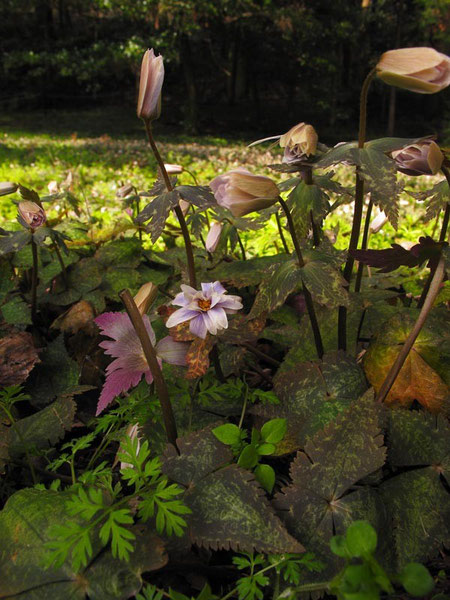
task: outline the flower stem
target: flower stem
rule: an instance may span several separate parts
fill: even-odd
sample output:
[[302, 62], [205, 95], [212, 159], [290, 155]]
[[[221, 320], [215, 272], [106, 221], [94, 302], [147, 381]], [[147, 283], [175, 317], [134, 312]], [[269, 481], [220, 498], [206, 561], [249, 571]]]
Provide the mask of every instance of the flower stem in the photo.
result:
[[129, 290], [125, 288], [119, 295], [123, 303], [142, 346], [144, 353], [146, 359], [154, 380], [156, 390], [160, 401], [165, 429], [168, 441], [177, 448], [176, 442], [177, 436], [177, 432], [176, 425], [168, 390], [164, 377], [157, 359], [156, 353], [150, 339], [141, 315], [137, 307]]
[[[324, 353], [323, 345], [319, 327], [311, 295], [304, 282], [302, 283], [306, 306], [310, 320], [316, 347], [317, 355], [321, 359]], [[295, 231], [295, 227], [288, 207], [285, 201], [280, 196], [278, 200], [284, 210], [287, 220], [291, 236], [298, 259], [300, 268], [303, 268], [305, 264], [303, 258], [297, 236]]]
[[[348, 251], [357, 250], [362, 220], [362, 215], [364, 199], [364, 181], [360, 175], [357, 166], [356, 173], [355, 202], [353, 220], [350, 240]], [[364, 148], [366, 134], [367, 112], [367, 97], [370, 84], [376, 73], [375, 67], [368, 74], [363, 84], [360, 97], [360, 113], [358, 143], [358, 149]], [[347, 342], [347, 310], [345, 306], [340, 306], [338, 320], [338, 345], [340, 350], [346, 350]], [[349, 287], [353, 270], [354, 260], [349, 252], [343, 273], [343, 277], [348, 283], [347, 290]]]
[[38, 255], [37, 246], [34, 240], [32, 234], [31, 240], [32, 258], [33, 262], [32, 271], [31, 296], [31, 318], [34, 323], [36, 319], [37, 305], [37, 295], [38, 273]]
[[219, 355], [217, 347], [217, 345], [214, 345], [210, 353], [210, 356], [214, 366], [216, 375], [220, 383], [225, 383], [226, 380], [221, 367]]
[[[368, 205], [366, 213], [364, 228], [363, 237], [361, 245], [361, 249], [366, 250], [368, 244], [371, 214], [373, 206], [373, 202], [370, 198]], [[358, 267], [355, 283], [355, 292], [357, 293], [361, 290], [361, 285], [364, 268], [364, 264], [361, 262], [359, 262]]]
[[244, 246], [238, 230], [235, 226], [234, 228], [237, 236], [238, 244], [239, 244], [242, 255], [242, 260], [246, 261], [246, 255], [245, 248]]
[[[178, 219], [184, 240], [189, 276], [189, 280], [191, 287], [196, 288], [196, 280], [193, 250], [186, 222], [182, 211], [178, 204], [173, 208]], [[173, 187], [161, 156], [154, 140], [151, 127], [150, 121], [144, 119], [148, 140], [158, 164], [166, 185], [167, 191], [169, 192], [173, 191]]]
[[381, 403], [384, 401], [393, 385], [411, 349], [423, 326], [437, 296], [439, 292], [441, 284], [445, 276], [444, 259], [441, 258], [438, 264], [431, 282], [429, 290], [422, 308], [415, 324], [384, 381], [377, 395], [377, 401]]
[[62, 276], [65, 286], [66, 289], [68, 289], [68, 282], [66, 266], [65, 265], [59, 248], [57, 244], [55, 242], [54, 244], [54, 249], [61, 267], [62, 271]]
[[279, 233], [282, 244], [286, 253], [289, 254], [289, 248], [286, 241], [282, 227], [281, 219], [278, 210], [275, 214]]
[[[447, 232], [450, 216], [450, 201], [446, 205], [439, 238], [439, 242], [444, 242], [446, 238]], [[419, 300], [417, 306], [418, 308], [422, 308], [429, 290], [432, 279], [434, 275], [435, 269], [431, 269]], [[450, 188], [450, 172], [444, 165], [441, 170], [445, 176]]]

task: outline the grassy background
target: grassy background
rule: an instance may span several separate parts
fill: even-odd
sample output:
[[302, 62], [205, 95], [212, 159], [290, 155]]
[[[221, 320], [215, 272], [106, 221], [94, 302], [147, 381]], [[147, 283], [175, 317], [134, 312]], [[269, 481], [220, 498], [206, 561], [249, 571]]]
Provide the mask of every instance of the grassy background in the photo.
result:
[[[141, 122], [132, 114], [123, 114], [120, 110], [106, 109], [102, 110], [67, 112], [61, 111], [3, 115], [0, 119], [0, 181], [15, 181], [46, 195], [50, 181], [62, 182], [70, 171], [74, 175], [73, 193], [80, 198], [87, 220], [89, 215], [92, 236], [100, 235], [104, 238], [120, 221], [128, 219], [121, 200], [116, 197], [117, 188], [126, 183], [131, 183], [141, 190], [149, 188], [156, 177], [156, 163], [149, 150]], [[201, 184], [206, 184], [218, 174], [241, 165], [252, 171], [272, 176], [276, 180], [287, 178], [267, 169], [266, 165], [281, 161], [281, 150], [277, 147], [270, 149], [268, 144], [247, 149], [248, 139], [232, 139], [225, 137], [187, 137], [172, 131], [161, 131], [156, 122], [155, 135], [165, 162], [181, 164], [192, 172]], [[372, 248], [388, 247], [392, 242], [417, 241], [421, 235], [433, 233], [437, 223], [424, 223], [425, 207], [403, 191], [400, 198], [401, 212], [397, 232], [388, 223], [370, 242]], [[273, 217], [262, 231], [245, 233], [244, 237], [249, 255], [276, 252], [277, 232]], [[344, 205], [327, 218], [325, 228], [337, 235], [336, 244], [339, 248], [347, 247], [352, 209], [352, 205]], [[1, 197], [1, 225], [16, 228], [14, 197]], [[410, 190], [425, 189], [432, 186], [440, 177], [403, 178]], [[355, 177], [351, 168], [339, 167], [336, 176], [343, 185], [352, 186]], [[193, 184], [191, 174], [183, 173], [179, 178], [180, 183]], [[261, 136], [275, 133], [261, 130]], [[49, 209], [50, 218], [57, 207]]]

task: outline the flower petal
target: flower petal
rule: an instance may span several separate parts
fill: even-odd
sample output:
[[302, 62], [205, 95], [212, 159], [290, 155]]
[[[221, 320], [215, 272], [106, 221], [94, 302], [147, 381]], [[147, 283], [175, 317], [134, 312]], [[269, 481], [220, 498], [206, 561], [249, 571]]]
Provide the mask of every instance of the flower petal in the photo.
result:
[[170, 364], [185, 366], [186, 364], [186, 354], [189, 347], [189, 343], [177, 342], [170, 336], [166, 336], [157, 343], [156, 348], [157, 355], [164, 361]]
[[199, 314], [198, 311], [193, 310], [190, 308], [183, 307], [175, 311], [168, 319], [166, 323], [166, 327], [170, 328], [189, 320], [195, 317]]
[[192, 334], [203, 339], [206, 339], [207, 329], [204, 318], [207, 313], [197, 313], [197, 316], [191, 320], [190, 325], [190, 330]]
[[119, 395], [123, 392], [137, 385], [142, 376], [142, 372], [130, 372], [120, 369], [108, 374], [101, 393], [97, 407], [96, 416], [97, 416]]

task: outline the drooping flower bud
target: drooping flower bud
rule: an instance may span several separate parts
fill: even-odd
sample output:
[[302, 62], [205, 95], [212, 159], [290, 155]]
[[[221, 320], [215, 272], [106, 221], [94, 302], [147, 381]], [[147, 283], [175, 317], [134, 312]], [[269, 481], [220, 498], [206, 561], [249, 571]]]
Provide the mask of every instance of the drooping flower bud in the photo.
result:
[[378, 77], [388, 84], [415, 92], [429, 94], [438, 92], [446, 88], [450, 83], [450, 58], [430, 47], [416, 47], [391, 50], [382, 55], [376, 67]]
[[395, 160], [397, 168], [400, 172], [413, 176], [426, 175], [435, 175], [440, 169], [443, 163], [444, 157], [438, 145], [432, 140], [425, 140], [392, 152], [392, 158]]
[[283, 162], [290, 163], [298, 161], [315, 154], [317, 148], [318, 136], [313, 126], [302, 122], [294, 126], [286, 133], [280, 137], [280, 147], [285, 148], [285, 153], [283, 158]]
[[252, 212], [264, 209], [274, 204], [277, 200], [279, 196], [279, 191], [275, 182], [268, 177], [259, 175], [255, 175], [251, 173], [246, 169], [240, 167], [215, 178], [209, 184], [219, 205], [223, 207], [228, 208], [235, 217], [240, 217]]
[[19, 186], [15, 183], [11, 182], [0, 182], [0, 196], [8, 195], [16, 192]]
[[162, 56], [155, 57], [153, 49], [149, 49], [145, 53], [142, 61], [140, 79], [139, 95], [137, 109], [137, 116], [147, 121], [151, 121], [160, 117], [161, 107], [161, 93], [164, 77], [164, 68]]
[[223, 227], [223, 224], [219, 222], [213, 222], [209, 230], [205, 243], [206, 250], [211, 253], [215, 251], [219, 243]]
[[138, 292], [134, 297], [134, 301], [141, 315], [146, 314], [151, 305], [154, 301], [156, 297], [158, 292], [158, 287], [151, 282], [142, 285]]
[[166, 163], [164, 165], [166, 172], [170, 175], [174, 175], [182, 173], [184, 169], [182, 165]]
[[371, 221], [369, 228], [371, 233], [378, 233], [382, 228], [388, 221], [388, 218], [383, 210]]
[[179, 206], [181, 209], [184, 217], [188, 213], [190, 206], [191, 206], [189, 202], [181, 198], [179, 201]]
[[18, 204], [18, 217], [21, 224], [34, 230], [35, 229], [41, 226], [45, 223], [46, 219], [45, 211], [39, 205], [34, 202], [30, 201], [23, 201]]
[[117, 198], [124, 198], [132, 193], [135, 187], [131, 184], [125, 184], [117, 189], [116, 194]]

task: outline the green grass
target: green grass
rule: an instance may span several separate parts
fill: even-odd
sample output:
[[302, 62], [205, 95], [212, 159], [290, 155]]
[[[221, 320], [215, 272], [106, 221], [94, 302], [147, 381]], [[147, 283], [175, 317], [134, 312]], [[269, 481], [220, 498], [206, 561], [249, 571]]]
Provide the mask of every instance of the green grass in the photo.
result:
[[[0, 181], [17, 181], [45, 196], [51, 181], [62, 182], [70, 171], [74, 175], [73, 193], [81, 199], [81, 206], [93, 222], [94, 236], [101, 232], [105, 233], [127, 217], [121, 202], [116, 196], [117, 187], [130, 182], [140, 190], [148, 189], [156, 177], [156, 163], [149, 150], [142, 125], [132, 111], [98, 109], [93, 111], [33, 113], [1, 116], [0, 121]], [[161, 130], [156, 122], [155, 135], [165, 162], [181, 164], [192, 172], [201, 184], [206, 184], [219, 173], [240, 166], [247, 167], [250, 171], [269, 175], [278, 180], [285, 178], [267, 169], [267, 165], [281, 160], [280, 148], [275, 147], [270, 150], [267, 145], [250, 148], [245, 147], [252, 140], [228, 140], [224, 137], [191, 137]], [[392, 242], [415, 241], [422, 235], [432, 233], [434, 224], [424, 222], [425, 208], [402, 191], [399, 228], [396, 232], [388, 223], [379, 234], [371, 236], [371, 248], [388, 247]], [[251, 232], [244, 235], [250, 255], [275, 252], [277, 242], [277, 232], [273, 217], [263, 232]], [[351, 203], [341, 207], [326, 220], [325, 228], [337, 234], [336, 246], [340, 248], [347, 247], [352, 209]], [[3, 197], [0, 224], [11, 226], [16, 214], [14, 197]], [[437, 178], [417, 177], [404, 179], [410, 189], [419, 190], [432, 186]], [[340, 166], [337, 170], [337, 177], [344, 185], [352, 186], [354, 178], [352, 169]], [[184, 172], [179, 179], [180, 183], [193, 184], [192, 177]], [[49, 210], [50, 217], [56, 214], [57, 206]], [[261, 136], [269, 133], [261, 130]]]

